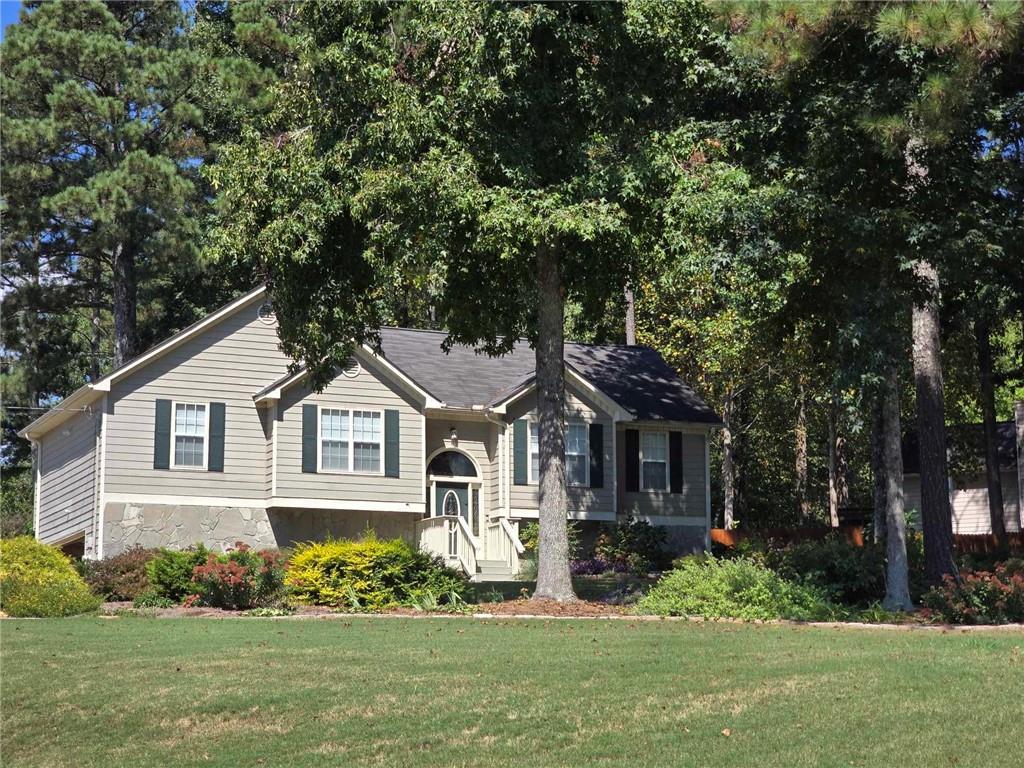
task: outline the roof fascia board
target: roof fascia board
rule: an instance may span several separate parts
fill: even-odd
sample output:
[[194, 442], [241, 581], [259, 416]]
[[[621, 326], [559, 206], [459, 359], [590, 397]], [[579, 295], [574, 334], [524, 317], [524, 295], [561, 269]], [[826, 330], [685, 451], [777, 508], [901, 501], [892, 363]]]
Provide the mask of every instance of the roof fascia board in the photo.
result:
[[61, 401], [22, 429], [17, 433], [20, 437], [34, 441], [41, 438], [50, 431], [72, 417], [97, 400], [102, 396], [102, 391], [92, 384], [86, 384]]

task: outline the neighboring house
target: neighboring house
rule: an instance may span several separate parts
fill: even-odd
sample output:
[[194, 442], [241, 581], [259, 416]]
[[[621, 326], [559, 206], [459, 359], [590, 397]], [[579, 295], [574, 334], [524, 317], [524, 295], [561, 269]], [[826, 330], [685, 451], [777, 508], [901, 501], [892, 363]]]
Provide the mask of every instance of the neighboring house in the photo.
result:
[[[443, 332], [382, 328], [380, 351], [360, 347], [320, 394], [310, 390], [304, 373], [288, 374], [289, 360], [279, 349], [275, 317], [263, 289], [258, 288], [106, 376], [81, 388], [21, 431], [33, 443], [36, 469], [36, 536], [43, 542], [78, 548], [85, 557], [110, 556], [136, 544], [182, 548], [199, 541], [219, 550], [241, 540], [260, 548], [334, 536], [356, 536], [371, 528], [383, 537], [402, 536], [448, 558], [471, 574], [509, 575], [518, 569], [518, 524], [538, 517], [536, 396], [533, 352], [523, 343], [507, 356], [491, 359], [463, 346], [442, 352]], [[668, 528], [670, 541], [680, 551], [705, 547], [710, 525], [708, 435], [720, 421], [653, 350], [645, 347], [566, 344], [568, 516], [589, 527], [631, 516]]]
[[[985, 467], [983, 429], [981, 423], [949, 428], [949, 440], [951, 448], [950, 495], [954, 534], [992, 534]], [[1004, 509], [1004, 521], [1007, 532], [1022, 531], [1022, 518], [1021, 499], [1024, 495], [1024, 402], [1016, 402], [1014, 412], [1015, 420], [997, 423], [997, 444]], [[919, 455], [916, 432], [907, 434], [903, 447], [905, 508], [920, 511], [921, 501]]]

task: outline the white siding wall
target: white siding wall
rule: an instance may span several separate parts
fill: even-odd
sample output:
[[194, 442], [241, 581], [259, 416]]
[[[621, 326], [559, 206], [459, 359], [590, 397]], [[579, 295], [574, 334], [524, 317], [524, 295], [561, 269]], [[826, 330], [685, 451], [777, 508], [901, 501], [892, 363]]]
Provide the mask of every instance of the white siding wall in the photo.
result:
[[[266, 442], [260, 414], [251, 397], [286, 372], [288, 360], [279, 350], [276, 328], [257, 319], [258, 300], [206, 331], [113, 385], [109, 398], [107, 437], [105, 494], [113, 494], [223, 497], [260, 500], [265, 498]], [[154, 470], [153, 466], [156, 399], [225, 403], [225, 445], [223, 473], [189, 469]]]
[[[682, 436], [682, 457], [683, 479], [682, 492], [642, 490], [638, 492], [626, 492], [625, 487], [625, 429], [634, 427], [627, 424], [620, 424], [617, 439], [617, 464], [619, 475], [620, 515], [631, 515], [635, 517], [676, 517], [701, 518], [701, 526], [705, 517], [707, 496], [705, 464], [705, 434], [684, 432]], [[636, 427], [642, 431], [664, 430], [671, 431], [671, 425], [663, 428], [645, 427]]]
[[[422, 510], [424, 496], [424, 482], [422, 468], [422, 419], [419, 408], [409, 395], [391, 383], [378, 367], [363, 360], [360, 373], [352, 379], [339, 374], [321, 393], [313, 393], [304, 385], [298, 384], [285, 391], [279, 405], [277, 447], [277, 496], [293, 499], [323, 499], [356, 503], [368, 501], [410, 505], [410, 511]], [[400, 478], [364, 474], [331, 473], [302, 473], [302, 406], [305, 402], [327, 407], [354, 409], [366, 408], [378, 410], [395, 409], [400, 412]]]
[[[569, 419], [578, 418], [588, 423], [599, 423], [603, 425], [604, 478], [602, 488], [568, 486], [568, 497], [570, 517], [585, 517], [587, 513], [603, 513], [607, 516], [614, 513], [614, 463], [613, 445], [615, 424], [611, 418], [580, 392], [567, 385], [566, 402], [566, 414]], [[512, 481], [514, 475], [513, 460], [513, 431], [511, 424], [507, 430], [506, 453], [509, 468], [510, 504], [512, 510], [538, 510], [538, 485], [532, 483], [528, 485], [515, 485]], [[529, 394], [509, 408], [508, 419], [511, 423], [520, 418], [536, 420], [536, 397]]]
[[102, 417], [100, 413], [84, 412], [72, 417], [41, 439], [38, 540], [49, 543], [60, 542], [80, 533], [91, 534], [96, 500], [96, 442]]
[[[951, 498], [953, 517], [953, 532], [957, 534], [974, 535], [991, 533], [991, 526], [988, 504], [987, 484], [983, 475], [971, 478], [960, 486], [954, 488]], [[1012, 469], [1001, 473], [1002, 489], [1004, 500], [1004, 518], [1007, 530], [1013, 532], [1021, 530], [1020, 523], [1020, 503], [1017, 479]], [[919, 521], [921, 504], [920, 479], [918, 474], [904, 476], [904, 503], [907, 510], [917, 510]]]

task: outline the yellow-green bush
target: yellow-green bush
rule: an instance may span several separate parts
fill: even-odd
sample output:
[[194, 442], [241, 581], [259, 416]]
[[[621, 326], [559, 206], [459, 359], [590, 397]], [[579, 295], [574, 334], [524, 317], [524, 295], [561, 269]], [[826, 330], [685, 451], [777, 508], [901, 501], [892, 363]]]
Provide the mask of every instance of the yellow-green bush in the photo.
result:
[[440, 604], [454, 602], [460, 598], [465, 587], [465, 579], [457, 572], [444, 566], [440, 560], [413, 548], [403, 539], [383, 540], [370, 536], [360, 540], [333, 540], [303, 543], [297, 546], [289, 562], [285, 581], [299, 602], [358, 610], [379, 610], [394, 606], [435, 602]]
[[83, 579], [76, 571], [70, 559], [58, 550], [26, 536], [0, 541], [0, 609], [12, 617], [48, 617], [74, 615], [95, 610], [102, 601], [91, 592]]

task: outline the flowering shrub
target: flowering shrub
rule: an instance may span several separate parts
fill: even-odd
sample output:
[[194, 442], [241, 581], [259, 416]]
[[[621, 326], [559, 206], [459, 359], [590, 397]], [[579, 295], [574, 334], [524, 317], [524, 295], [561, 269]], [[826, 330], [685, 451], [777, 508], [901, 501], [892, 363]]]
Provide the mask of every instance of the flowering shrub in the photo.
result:
[[630, 571], [637, 573], [645, 573], [665, 567], [666, 555], [665, 549], [666, 533], [664, 528], [628, 517], [625, 521], [607, 528], [599, 535], [595, 547], [595, 558], [609, 564], [605, 570]]
[[682, 616], [697, 615], [709, 618], [737, 618], [747, 620], [792, 619], [799, 620], [816, 620], [834, 618], [835, 610], [822, 592], [808, 585], [787, 581], [763, 565], [746, 558], [719, 559], [712, 556], [694, 556], [681, 560], [675, 569], [665, 574], [658, 583], [638, 604], [638, 612], [645, 614]]
[[29, 535], [0, 541], [0, 610], [17, 617], [49, 617], [73, 615], [93, 611], [99, 606], [100, 598], [93, 595], [66, 555], [54, 548], [36, 541]]
[[402, 539], [381, 540], [371, 535], [361, 540], [334, 540], [304, 543], [295, 548], [285, 580], [296, 599], [303, 603], [347, 608], [353, 610], [379, 610], [398, 605], [419, 605], [431, 600], [444, 604], [460, 602], [467, 581], [461, 574], [445, 566], [441, 560], [414, 548]]
[[192, 579], [199, 601], [210, 606], [238, 610], [272, 605], [282, 597], [284, 582], [284, 568], [280, 554], [274, 550], [255, 551], [243, 542], [237, 542], [234, 549], [220, 556], [209, 552], [206, 563], [194, 567]]
[[146, 572], [150, 587], [155, 596], [170, 600], [175, 604], [179, 603], [187, 596], [195, 592], [195, 586], [192, 580], [194, 568], [207, 562], [209, 551], [201, 543], [192, 548], [180, 551], [176, 550], [161, 549], [146, 563]]
[[1024, 622], [1024, 567], [1019, 568], [1012, 564], [1003, 563], [996, 566], [993, 571], [961, 571], [959, 581], [947, 575], [942, 586], [933, 588], [924, 595], [923, 603], [929, 614], [948, 622], [962, 624], [992, 624]]
[[109, 600], [134, 600], [150, 587], [145, 565], [156, 555], [156, 550], [145, 549], [137, 545], [121, 553], [95, 561], [83, 560], [79, 566], [81, 574], [94, 593]]

